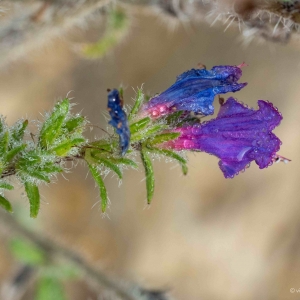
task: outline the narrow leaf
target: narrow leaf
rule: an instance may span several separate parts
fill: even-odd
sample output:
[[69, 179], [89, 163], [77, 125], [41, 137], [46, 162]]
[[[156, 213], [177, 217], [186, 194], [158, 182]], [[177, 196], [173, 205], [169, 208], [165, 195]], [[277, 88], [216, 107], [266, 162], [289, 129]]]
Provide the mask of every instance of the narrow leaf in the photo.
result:
[[112, 153], [112, 149], [117, 146], [117, 143], [111, 142], [110, 143], [106, 140], [101, 140], [97, 141], [90, 143], [86, 146], [87, 148], [87, 150], [86, 151], [90, 149], [94, 150], [98, 150], [99, 154], [100, 152], [109, 153], [107, 152]]
[[128, 120], [130, 120], [136, 115], [144, 101], [144, 94], [142, 90], [142, 88], [138, 89], [134, 105], [131, 111], [128, 116]]
[[113, 158], [111, 159], [114, 163], [119, 164], [127, 165], [129, 166], [136, 169], [138, 168], [138, 166], [133, 160], [126, 158]]
[[93, 159], [94, 157], [98, 163], [102, 163], [103, 165], [111, 170], [117, 174], [120, 179], [122, 179], [122, 173], [118, 166], [108, 159], [101, 157], [93, 155], [92, 154]]
[[148, 147], [148, 151], [153, 152], [157, 154], [163, 155], [171, 158], [177, 160], [180, 164], [182, 168], [182, 171], [184, 175], [187, 175], [188, 169], [186, 164], [187, 164], [186, 158], [185, 160], [182, 156], [181, 156], [175, 152], [170, 150], [157, 148], [153, 147]]
[[0, 143], [0, 156], [5, 156], [6, 153], [8, 148], [9, 137], [9, 133], [7, 132], [6, 131], [2, 137], [1, 136]]
[[2, 117], [0, 117], [0, 133], [2, 133], [5, 126], [4, 118]]
[[186, 164], [183, 164], [181, 165], [182, 169], [182, 173], [185, 175], [187, 175], [188, 172], [188, 168]]
[[69, 133], [72, 132], [77, 131], [75, 130], [79, 128], [82, 129], [83, 124], [85, 120], [86, 119], [82, 116], [76, 116], [72, 118], [71, 118], [67, 121], [63, 127], [66, 128]]
[[144, 149], [142, 149], [141, 154], [141, 158], [145, 169], [146, 181], [147, 196], [147, 200], [148, 204], [150, 204], [153, 197], [154, 191], [155, 181], [154, 177], [153, 166], [150, 158], [146, 150]]
[[41, 154], [38, 154], [34, 151], [28, 151], [30, 152], [26, 152], [25, 155], [20, 158], [17, 163], [20, 168], [25, 167], [33, 166], [37, 165], [41, 163]]
[[89, 164], [88, 165], [90, 172], [98, 186], [99, 186], [100, 192], [100, 196], [102, 200], [101, 203], [101, 207], [103, 214], [106, 210], [108, 201], [107, 192], [104, 182], [96, 167]]
[[48, 183], [50, 183], [50, 177], [43, 173], [45, 172], [39, 168], [40, 169], [30, 168], [23, 167], [21, 170], [22, 172], [27, 174], [37, 179], [44, 181]]
[[143, 140], [147, 140], [146, 139], [155, 135], [166, 128], [166, 126], [164, 125], [156, 124], [152, 126], [147, 128], [146, 130], [138, 132], [131, 137], [131, 142], [135, 142]]
[[67, 300], [62, 282], [56, 278], [49, 276], [43, 276], [38, 282], [36, 294], [34, 300]]
[[124, 91], [123, 87], [120, 87], [119, 90], [119, 94], [121, 99], [124, 99]]
[[38, 214], [40, 207], [40, 196], [38, 188], [35, 184], [27, 182], [25, 182], [25, 190], [30, 203], [30, 217], [32, 218], [36, 218]]
[[56, 163], [50, 162], [47, 163], [41, 167], [41, 171], [45, 172], [49, 174], [53, 173], [62, 172], [63, 170], [60, 166], [55, 164]]
[[9, 151], [6, 156], [6, 161], [9, 162], [19, 153], [26, 148], [26, 144], [22, 144], [22, 145], [16, 147]]
[[51, 115], [49, 117], [44, 123], [40, 132], [39, 141], [39, 145], [44, 148], [48, 148], [47, 147], [52, 145], [52, 144], [59, 135], [61, 133], [61, 129], [67, 115], [69, 111], [69, 100], [66, 98], [56, 104]]
[[0, 181], [0, 188], [3, 189], [12, 190], [15, 188], [13, 186], [8, 183], [4, 181]]
[[65, 141], [59, 145], [58, 145], [50, 150], [53, 151], [59, 156], [63, 156], [67, 155], [70, 150], [71, 150], [73, 146], [78, 145], [86, 141], [85, 140], [84, 138], [76, 138], [74, 139], [73, 139]]
[[158, 154], [164, 155], [168, 157], [172, 158], [178, 161], [178, 162], [182, 164], [186, 164], [187, 163], [186, 159], [185, 159], [181, 156], [175, 152], [170, 150], [165, 149], [161, 149], [153, 147], [149, 147], [148, 150], [152, 152], [154, 152]]
[[143, 129], [149, 124], [151, 120], [150, 117], [145, 117], [147, 118], [144, 118], [130, 125], [130, 131], [132, 135], [139, 131]]
[[33, 244], [29, 242], [19, 238], [14, 238], [10, 243], [10, 249], [14, 257], [21, 262], [25, 264], [32, 265], [40, 265], [44, 263], [46, 259], [43, 251]]
[[160, 144], [164, 142], [165, 142], [176, 139], [177, 138], [180, 136], [180, 133], [175, 132], [171, 132], [169, 133], [163, 133], [155, 136], [155, 137], [151, 139], [150, 143], [151, 145]]
[[17, 122], [13, 127], [11, 135], [14, 140], [18, 142], [23, 139], [24, 134], [26, 129], [28, 125], [28, 120], [25, 120], [21, 123]]
[[10, 203], [7, 199], [0, 195], [0, 206], [2, 207], [7, 211], [11, 213], [13, 212], [13, 211], [12, 207]]

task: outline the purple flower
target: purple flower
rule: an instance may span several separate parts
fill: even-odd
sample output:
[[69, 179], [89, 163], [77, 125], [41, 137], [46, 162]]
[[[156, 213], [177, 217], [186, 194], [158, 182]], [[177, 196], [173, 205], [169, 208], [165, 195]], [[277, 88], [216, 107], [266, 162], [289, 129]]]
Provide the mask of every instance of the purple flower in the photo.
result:
[[247, 83], [237, 83], [242, 74], [241, 67], [245, 65], [243, 64], [239, 66], [214, 66], [211, 70], [201, 69], [192, 69], [178, 76], [176, 82], [164, 92], [154, 97], [142, 107], [142, 113], [150, 115], [155, 118], [168, 114], [177, 110], [183, 111], [194, 112], [198, 114], [207, 115], [213, 114], [214, 108], [212, 104], [215, 96], [218, 94], [224, 94], [230, 92], [234, 92], [238, 91], [244, 87]]
[[162, 147], [169, 147], [178, 150], [200, 150], [214, 155], [220, 158], [219, 165], [226, 178], [232, 178], [247, 167], [254, 160], [261, 170], [265, 168], [282, 157], [276, 154], [280, 147], [281, 141], [271, 131], [278, 125], [283, 118], [276, 108], [271, 103], [261, 100], [258, 101], [259, 110], [251, 109], [238, 102], [232, 96], [222, 105], [217, 117], [205, 123], [188, 126], [176, 129], [175, 131], [181, 132], [181, 136], [175, 140], [162, 144]]
[[108, 110], [111, 117], [109, 124], [113, 126], [116, 130], [116, 132], [119, 136], [121, 151], [121, 155], [124, 155], [128, 149], [130, 144], [130, 131], [128, 125], [127, 116], [123, 109], [122, 108], [123, 104], [121, 98], [120, 98], [118, 90], [114, 89], [115, 90], [110, 91], [108, 95]]

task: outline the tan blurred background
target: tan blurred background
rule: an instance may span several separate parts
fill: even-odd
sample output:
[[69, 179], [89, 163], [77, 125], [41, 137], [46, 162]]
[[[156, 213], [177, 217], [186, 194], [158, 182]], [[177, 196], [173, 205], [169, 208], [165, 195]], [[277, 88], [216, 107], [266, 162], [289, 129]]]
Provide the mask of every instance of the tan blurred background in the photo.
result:
[[[98, 191], [84, 166], [80, 165], [64, 179], [61, 175], [56, 184], [41, 187], [43, 202], [41, 212], [35, 222], [51, 236], [66, 243], [86, 256], [109, 274], [122, 280], [137, 282], [145, 287], [168, 289], [175, 299], [196, 300], [300, 299], [298, 294], [289, 292], [291, 288], [300, 288], [300, 164], [299, 160], [300, 146], [300, 88], [299, 81], [300, 63], [299, 44], [284, 46], [278, 44], [253, 42], [244, 47], [238, 30], [233, 28], [223, 32], [225, 27], [199, 24], [178, 25], [175, 30], [170, 26], [171, 19], [163, 20], [153, 13], [135, 10], [132, 14], [131, 31], [114, 51], [97, 61], [87, 60], [73, 52], [74, 42], [84, 42], [86, 36], [92, 40], [98, 34], [96, 21], [89, 31], [76, 30], [66, 37], [56, 40], [27, 54], [23, 60], [15, 62], [0, 73], [0, 110], [10, 125], [20, 117], [41, 118], [40, 113], [50, 109], [57, 99], [65, 96], [70, 91], [77, 105], [73, 110], [82, 111], [92, 123], [105, 127], [106, 123], [102, 113], [106, 106], [106, 89], [117, 87], [121, 84], [125, 87], [125, 99], [128, 104], [132, 103], [133, 89], [144, 84], [144, 90], [152, 94], [162, 91], [172, 84], [177, 75], [201, 62], [210, 67], [215, 65], [247, 63], [242, 80], [249, 83], [247, 87], [234, 96], [255, 108], [257, 99], [271, 100], [284, 116], [282, 124], [274, 131], [284, 143], [279, 153], [293, 160], [288, 166], [281, 163], [261, 171], [254, 163], [249, 169], [232, 180], [223, 178], [215, 157], [202, 153], [189, 156], [189, 173], [187, 177], [182, 176], [179, 168], [172, 164], [161, 161], [155, 161], [156, 189], [152, 205], [146, 208], [146, 195], [143, 171], [126, 171], [122, 185], [118, 188], [118, 180], [109, 176], [105, 179], [111, 202], [107, 217], [103, 218], [97, 206], [92, 206], [99, 200]], [[0, 279], [3, 283], [14, 271], [14, 262], [5, 245], [7, 240], [0, 236]], [[96, 299], [95, 295], [80, 281], [67, 286], [70, 299]], [[20, 189], [8, 195], [14, 206], [20, 206], [28, 214], [28, 205]], [[95, 129], [89, 136], [99, 136], [103, 133]]]

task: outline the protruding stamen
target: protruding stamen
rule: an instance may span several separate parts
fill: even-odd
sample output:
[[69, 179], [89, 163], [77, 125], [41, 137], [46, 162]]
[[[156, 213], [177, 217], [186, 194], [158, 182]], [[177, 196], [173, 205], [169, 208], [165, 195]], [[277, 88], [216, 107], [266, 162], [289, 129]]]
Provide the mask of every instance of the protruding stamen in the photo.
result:
[[238, 68], [247, 67], [248, 66], [245, 62], [241, 63], [243, 64], [237, 65]]
[[291, 161], [291, 160], [280, 155], [276, 154], [276, 155], [273, 159], [273, 161], [277, 163], [280, 162], [284, 162], [285, 164]]

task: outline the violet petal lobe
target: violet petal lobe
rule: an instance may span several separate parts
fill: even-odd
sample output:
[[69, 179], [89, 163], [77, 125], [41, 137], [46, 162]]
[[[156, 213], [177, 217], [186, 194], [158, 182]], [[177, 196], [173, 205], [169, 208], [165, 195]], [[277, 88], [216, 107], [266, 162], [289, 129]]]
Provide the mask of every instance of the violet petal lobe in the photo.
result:
[[238, 91], [244, 87], [247, 83], [237, 83], [241, 76], [242, 72], [239, 66], [215, 66], [211, 70], [201, 69], [191, 69], [178, 76], [176, 82], [164, 92], [154, 97], [147, 103], [143, 106], [143, 112], [155, 117], [159, 117], [178, 110], [193, 112], [204, 115], [208, 115], [213, 114], [214, 110], [213, 103], [214, 97], [219, 94], [224, 94], [230, 92], [234, 92]]
[[121, 151], [121, 155], [124, 155], [128, 149], [130, 144], [130, 132], [127, 119], [127, 116], [125, 112], [122, 108], [122, 102], [119, 93], [118, 89], [114, 89], [108, 93], [108, 110], [111, 117], [111, 119], [108, 124], [112, 125], [115, 129], [117, 134], [119, 135]]
[[261, 169], [271, 165], [276, 156], [276, 152], [280, 149], [281, 142], [271, 131], [278, 125], [282, 119], [281, 115], [275, 107], [271, 103], [261, 100], [258, 101], [259, 110], [251, 109], [238, 102], [233, 98], [229, 98], [221, 107], [217, 117], [205, 123], [176, 129], [176, 131], [181, 132], [181, 136], [175, 140], [167, 143], [164, 146], [170, 147], [179, 150], [200, 150], [214, 155], [220, 158], [219, 165], [226, 178], [232, 178], [247, 167], [254, 160]]

